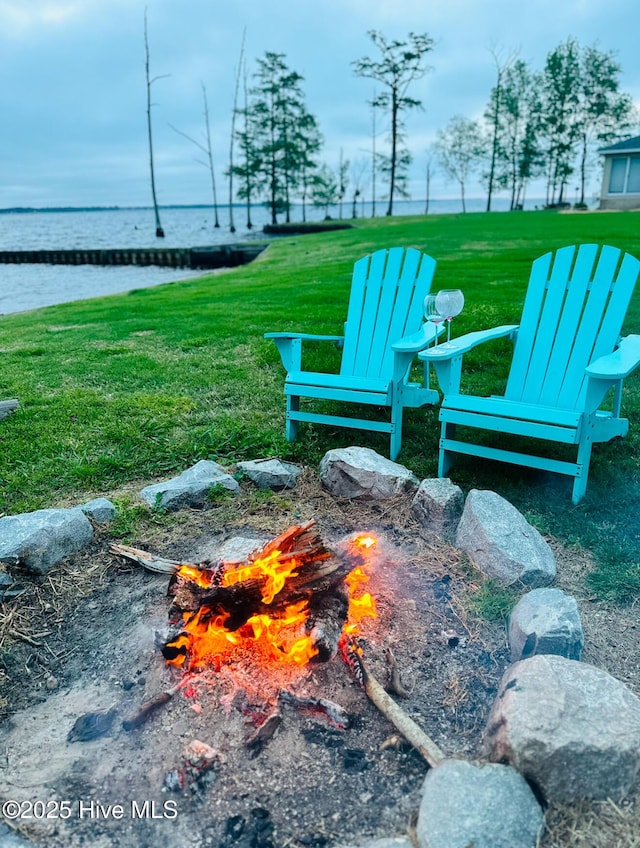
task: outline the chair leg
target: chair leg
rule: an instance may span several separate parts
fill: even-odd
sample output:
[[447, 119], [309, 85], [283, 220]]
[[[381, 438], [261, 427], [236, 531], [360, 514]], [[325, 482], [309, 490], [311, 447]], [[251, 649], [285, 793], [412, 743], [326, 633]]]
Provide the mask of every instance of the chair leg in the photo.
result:
[[287, 441], [293, 441], [297, 438], [299, 427], [299, 421], [293, 420], [290, 416], [290, 412], [296, 412], [299, 410], [300, 398], [297, 396], [291, 396], [287, 396], [286, 409], [286, 427], [285, 434]]
[[438, 470], [438, 478], [448, 477], [448, 473], [453, 464], [453, 452], [444, 449], [444, 439], [453, 439], [455, 436], [455, 424], [442, 422], [441, 431]]
[[400, 405], [396, 407], [392, 406], [391, 415], [391, 423], [392, 427], [390, 439], [390, 458], [393, 462], [400, 453], [402, 440], [403, 407]]
[[584, 496], [586, 492], [592, 447], [592, 441], [590, 435], [588, 435], [580, 444], [578, 449], [577, 464], [577, 468], [579, 475], [575, 477], [572, 492], [572, 502], [577, 505]]

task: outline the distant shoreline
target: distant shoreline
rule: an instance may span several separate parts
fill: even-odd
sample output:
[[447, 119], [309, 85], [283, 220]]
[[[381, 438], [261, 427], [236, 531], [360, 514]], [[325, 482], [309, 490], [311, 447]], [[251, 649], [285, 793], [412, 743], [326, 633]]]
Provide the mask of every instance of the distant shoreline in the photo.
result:
[[[107, 206], [59, 206], [33, 207], [25, 206], [0, 208], [0, 214], [74, 213], [144, 211], [153, 210], [153, 206], [140, 205], [128, 206], [113, 205]], [[174, 204], [160, 205], [159, 209], [163, 210], [180, 209], [197, 209], [212, 210], [216, 207], [212, 204], [202, 203], [198, 204]], [[458, 204], [461, 200], [457, 197], [451, 198], [431, 198], [429, 204], [451, 203]], [[222, 203], [217, 205], [218, 209], [231, 209], [246, 210], [246, 203], [238, 203], [230, 204]], [[402, 200], [394, 202], [394, 206], [401, 207], [405, 204], [425, 206], [426, 200]], [[543, 205], [544, 200], [540, 198], [533, 198], [527, 202]], [[467, 198], [467, 202], [472, 204], [476, 201], [481, 200], [485, 203], [486, 198]], [[252, 210], [265, 208], [263, 203], [251, 204]], [[293, 203], [292, 208], [302, 207], [300, 203]], [[348, 211], [350, 203], [344, 202], [344, 208]], [[385, 201], [381, 200], [377, 202], [381, 209]], [[386, 217], [379, 213], [377, 217]], [[369, 206], [372, 201], [368, 201]]]
[[[22, 207], [0, 208], [0, 214], [16, 214], [49, 213], [90, 212], [142, 210], [154, 209], [152, 206], [58, 206], [54, 207]], [[162, 209], [214, 209], [213, 205], [209, 204], [173, 204], [159, 207]], [[234, 208], [244, 208], [244, 204], [234, 204]], [[225, 206], [222, 208], [229, 208]]]

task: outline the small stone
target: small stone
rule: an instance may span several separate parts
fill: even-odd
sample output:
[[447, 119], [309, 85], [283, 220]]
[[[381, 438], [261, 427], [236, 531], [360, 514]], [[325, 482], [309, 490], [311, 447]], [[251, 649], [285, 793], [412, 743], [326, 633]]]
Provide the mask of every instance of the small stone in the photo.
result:
[[415, 495], [411, 505], [411, 511], [423, 529], [448, 542], [452, 541], [461, 516], [464, 503], [463, 491], [448, 478], [430, 478], [422, 481]]
[[206, 460], [202, 460], [178, 476], [166, 481], [145, 487], [139, 494], [153, 509], [157, 507], [168, 510], [173, 510], [188, 506], [199, 507], [204, 506], [208, 501], [212, 487], [220, 486], [233, 494], [239, 492], [239, 483], [217, 463]]
[[579, 660], [584, 646], [584, 635], [577, 604], [574, 598], [555, 588], [539, 588], [526, 593], [515, 606], [510, 617], [508, 635], [511, 653], [511, 663], [538, 654], [556, 654], [571, 659]]
[[280, 490], [294, 487], [301, 472], [300, 468], [293, 464], [284, 462], [276, 458], [267, 458], [258, 460], [239, 462], [238, 466], [256, 485], [260, 489]]
[[221, 545], [216, 550], [214, 559], [221, 560], [228, 563], [246, 562], [250, 554], [260, 550], [264, 547], [265, 542], [253, 537], [246, 537], [238, 536], [229, 538]]
[[107, 523], [115, 519], [117, 512], [115, 505], [111, 501], [104, 497], [100, 497], [92, 500], [84, 504], [79, 507], [83, 513], [99, 523]]
[[58, 680], [55, 676], [51, 675], [46, 678], [45, 685], [48, 690], [52, 691], [58, 688], [59, 684]]

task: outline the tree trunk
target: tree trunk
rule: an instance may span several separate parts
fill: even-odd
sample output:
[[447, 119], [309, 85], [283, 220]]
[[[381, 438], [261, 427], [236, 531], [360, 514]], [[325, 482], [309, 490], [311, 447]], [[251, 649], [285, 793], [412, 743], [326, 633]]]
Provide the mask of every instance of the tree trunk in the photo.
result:
[[390, 169], [389, 200], [386, 216], [391, 216], [393, 213], [393, 201], [395, 188], [397, 149], [397, 131], [398, 111], [397, 92], [394, 87], [392, 90], [392, 145]]
[[147, 15], [145, 10], [144, 26], [146, 83], [147, 93], [147, 121], [151, 182], [152, 198], [154, 209], [157, 238], [164, 238], [165, 234], [161, 224], [157, 199], [155, 181], [153, 149], [152, 134], [151, 109], [151, 87], [153, 80], [150, 79], [150, 60], [148, 39]]

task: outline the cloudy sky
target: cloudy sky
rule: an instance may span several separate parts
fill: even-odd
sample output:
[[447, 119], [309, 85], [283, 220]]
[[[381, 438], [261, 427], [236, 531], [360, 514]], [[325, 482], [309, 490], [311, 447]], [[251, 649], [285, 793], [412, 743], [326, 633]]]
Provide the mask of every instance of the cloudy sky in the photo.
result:
[[[428, 145], [454, 114], [480, 118], [496, 76], [490, 48], [517, 54], [541, 70], [547, 53], [569, 37], [616, 52], [623, 69], [622, 86], [640, 105], [640, 61], [638, 0], [320, 0], [0, 0], [0, 115], [0, 206], [150, 205], [144, 57], [144, 12], [147, 7], [152, 76], [161, 77], [153, 85], [153, 123], [158, 199], [161, 204], [210, 203], [209, 171], [198, 162], [199, 150], [170, 126], [198, 139], [203, 138], [202, 82], [207, 89], [220, 195], [225, 193], [222, 175], [227, 159], [234, 78], [244, 28], [247, 71], [253, 73], [256, 58], [268, 51], [284, 53], [289, 67], [303, 75], [308, 108], [316, 115], [325, 138], [324, 161], [336, 168], [341, 153], [352, 162], [365, 162], [371, 146], [371, 116], [366, 101], [372, 97], [374, 83], [354, 76], [351, 61], [377, 52], [366, 32], [375, 28], [390, 38], [403, 38], [411, 31], [428, 34], [435, 40], [430, 73], [412, 87], [411, 94], [423, 101], [424, 111], [410, 114], [407, 139], [414, 155], [411, 186], [413, 199], [423, 198]], [[457, 197], [457, 188], [436, 172], [432, 184], [432, 196]], [[597, 190], [598, 180], [595, 174], [589, 189]]]

